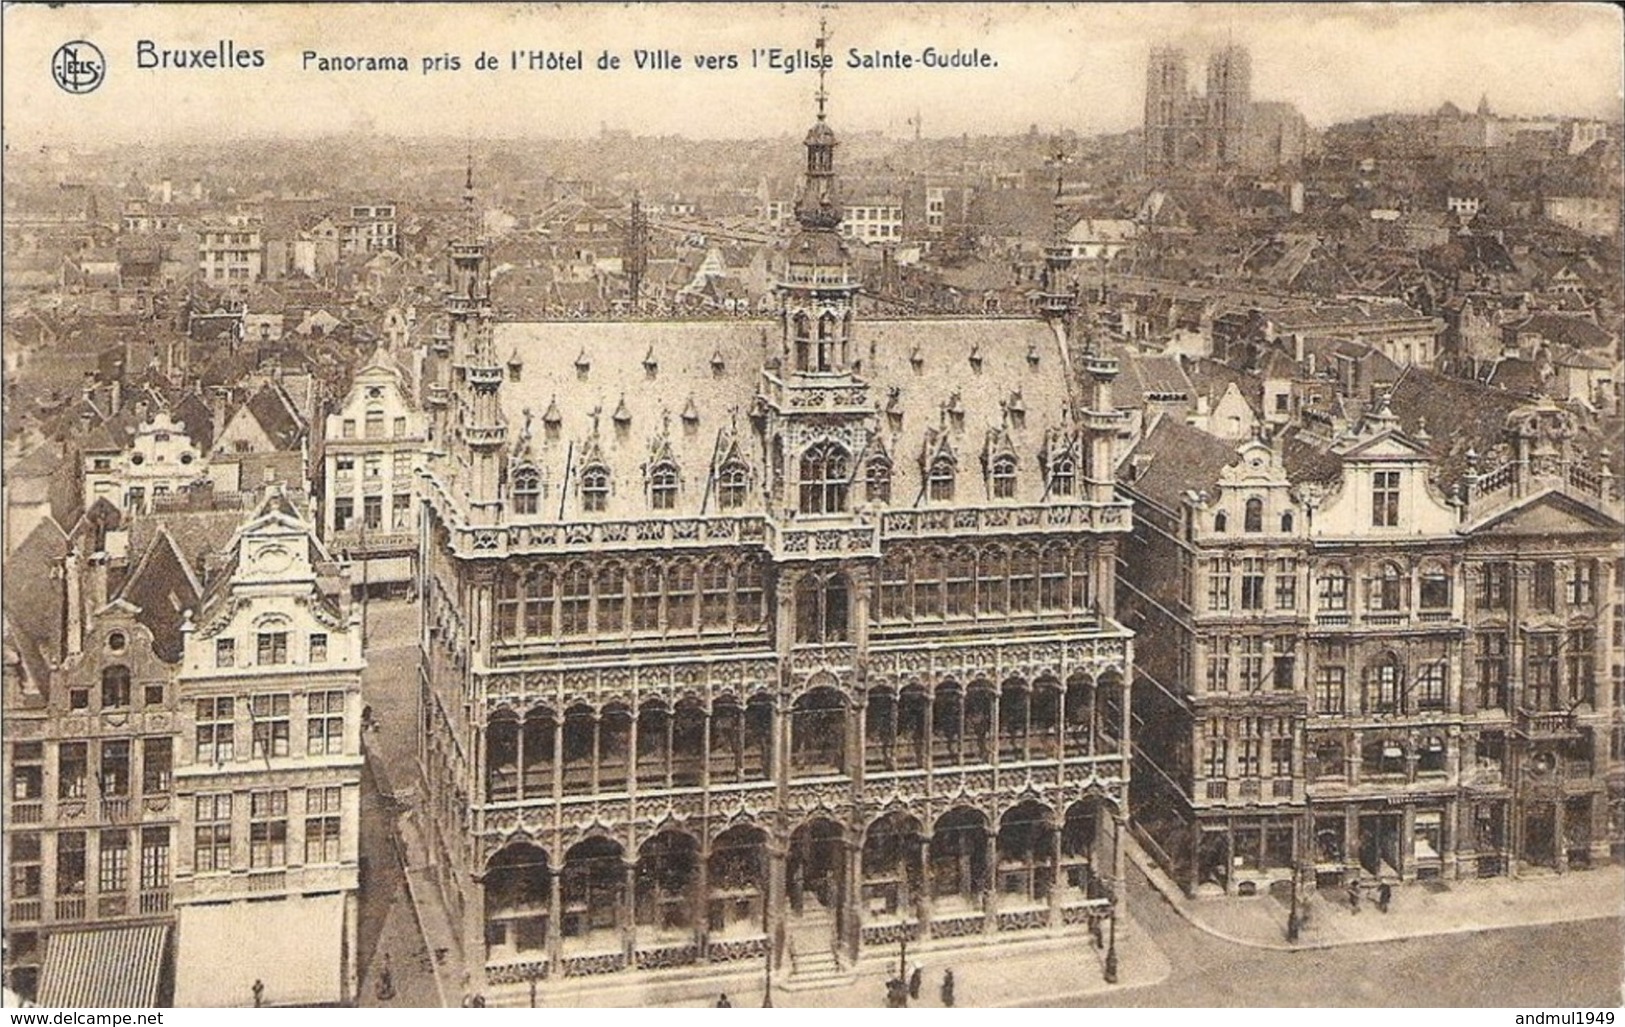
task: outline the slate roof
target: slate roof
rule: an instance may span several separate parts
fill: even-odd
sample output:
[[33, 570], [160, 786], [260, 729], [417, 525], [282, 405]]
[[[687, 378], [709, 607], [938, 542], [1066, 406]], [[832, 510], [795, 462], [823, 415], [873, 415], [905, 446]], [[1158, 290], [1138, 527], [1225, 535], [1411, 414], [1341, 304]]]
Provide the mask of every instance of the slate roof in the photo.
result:
[[1526, 333], [1537, 334], [1551, 342], [1569, 346], [1579, 349], [1605, 349], [1611, 346], [1614, 340], [1610, 333], [1586, 319], [1554, 313], [1540, 312], [1506, 326], [1506, 330], [1519, 335]]
[[53, 518], [47, 516], [29, 533], [6, 559], [4, 571], [3, 607], [17, 626], [38, 643], [45, 655], [58, 660], [63, 652], [65, 629], [63, 604], [65, 595], [61, 578], [62, 563], [69, 550], [66, 534]]
[[184, 640], [181, 630], [186, 611], [197, 609], [201, 591], [199, 579], [169, 532], [161, 524], [116, 597], [132, 604], [141, 610], [135, 619], [153, 633], [155, 654], [167, 663], [178, 663], [182, 656]]
[[1137, 493], [1171, 511], [1179, 510], [1188, 491], [1205, 491], [1215, 486], [1223, 470], [1240, 459], [1236, 443], [1223, 440], [1184, 423], [1175, 416], [1163, 415], [1158, 417], [1119, 468], [1120, 479]]
[[[753, 470], [755, 489], [765, 480], [765, 446], [750, 418], [765, 360], [779, 355], [777, 322], [739, 319], [719, 321], [503, 323], [495, 326], [495, 353], [521, 355], [523, 378], [503, 385], [501, 396], [517, 459], [530, 458], [544, 477], [543, 515], [558, 518], [561, 508], [568, 519], [581, 514], [578, 482], [587, 454], [594, 448], [612, 478], [608, 518], [646, 515], [645, 467], [663, 456], [675, 461], [682, 477], [674, 514], [700, 513], [716, 456], [731, 446]], [[865, 319], [856, 325], [853, 357], [862, 360], [861, 376], [870, 383], [870, 399], [881, 412], [872, 422], [893, 463], [892, 506], [912, 506], [922, 493], [921, 457], [930, 432], [943, 429], [958, 462], [961, 501], [983, 494], [981, 459], [991, 431], [1005, 427], [1018, 460], [1016, 499], [1034, 503], [1044, 494], [1037, 460], [1047, 429], [1062, 426], [1067, 404], [1067, 381], [1059, 343], [1051, 328], [1037, 319], [964, 318], [935, 320]], [[1004, 407], [1013, 403], [1025, 409], [1019, 423], [1005, 424]], [[902, 416], [895, 432], [888, 409]], [[761, 508], [755, 495], [746, 510]]]
[[1407, 434], [1416, 439], [1424, 420], [1431, 438], [1428, 447], [1434, 458], [1436, 474], [1440, 482], [1453, 487], [1467, 468], [1466, 452], [1471, 448], [1484, 458], [1479, 467], [1489, 471], [1488, 453], [1502, 443], [1508, 415], [1528, 401], [1524, 398], [1484, 384], [1412, 366], [1389, 392], [1389, 403]]
[[297, 447], [303, 435], [304, 428], [290, 400], [275, 383], [267, 383], [246, 403], [246, 408], [259, 424], [278, 451], [285, 451]]

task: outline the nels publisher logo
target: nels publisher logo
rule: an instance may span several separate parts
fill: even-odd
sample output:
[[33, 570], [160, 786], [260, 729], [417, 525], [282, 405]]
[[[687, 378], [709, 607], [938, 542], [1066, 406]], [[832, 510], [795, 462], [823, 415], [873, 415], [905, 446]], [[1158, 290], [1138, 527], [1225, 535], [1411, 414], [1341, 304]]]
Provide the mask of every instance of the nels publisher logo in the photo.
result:
[[85, 94], [93, 91], [103, 83], [106, 72], [105, 56], [96, 45], [86, 40], [76, 40], [64, 44], [57, 49], [52, 58], [51, 71], [53, 79], [60, 88], [72, 94]]

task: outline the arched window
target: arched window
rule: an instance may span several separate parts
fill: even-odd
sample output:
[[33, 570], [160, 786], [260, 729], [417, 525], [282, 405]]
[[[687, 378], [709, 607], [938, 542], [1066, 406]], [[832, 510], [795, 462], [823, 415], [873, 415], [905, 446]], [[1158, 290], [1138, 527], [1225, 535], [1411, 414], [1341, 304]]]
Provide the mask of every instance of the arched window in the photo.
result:
[[1291, 533], [1294, 529], [1294, 518], [1291, 511], [1287, 511], [1282, 514], [1280, 520], [1280, 530], [1284, 533]]
[[609, 493], [609, 476], [608, 469], [602, 465], [594, 464], [584, 469], [582, 473], [581, 493], [583, 510], [587, 512], [602, 512], [606, 510]]
[[883, 457], [875, 456], [868, 461], [865, 477], [866, 500], [872, 503], [889, 503], [891, 498], [891, 487], [892, 469], [890, 461]]
[[1246, 500], [1244, 511], [1244, 531], [1251, 533], [1261, 532], [1263, 528], [1263, 503], [1261, 499], [1254, 497]]
[[931, 462], [928, 474], [928, 488], [929, 498], [934, 501], [952, 501], [954, 497], [955, 469], [953, 461], [945, 456], [940, 456]]
[[848, 636], [849, 604], [848, 586], [845, 576], [839, 573], [829, 574], [808, 574], [796, 587], [797, 642], [844, 642]]
[[671, 510], [675, 508], [678, 488], [678, 474], [676, 466], [669, 461], [660, 461], [649, 471], [651, 508], [658, 510]]
[[1075, 493], [1076, 485], [1076, 464], [1070, 455], [1063, 455], [1056, 458], [1050, 469], [1050, 491], [1053, 496], [1071, 496]]
[[998, 499], [1014, 498], [1016, 485], [1016, 462], [1014, 457], [1006, 455], [993, 459], [991, 471], [991, 486], [993, 498]]
[[1368, 608], [1374, 611], [1395, 612], [1406, 608], [1408, 596], [1408, 581], [1403, 569], [1393, 562], [1385, 561], [1379, 567], [1368, 583]]
[[819, 318], [818, 329], [817, 362], [816, 370], [820, 372], [831, 372], [839, 370], [836, 348], [836, 322], [833, 315], [827, 312]]
[[1319, 608], [1326, 611], [1344, 611], [1348, 609], [1348, 572], [1340, 565], [1334, 564], [1325, 568], [1319, 579]]
[[526, 515], [533, 515], [539, 512], [542, 489], [540, 475], [534, 468], [524, 467], [515, 472], [513, 479], [513, 509], [515, 514]]
[[793, 327], [795, 366], [798, 371], [806, 371], [811, 370], [811, 347], [809, 327], [809, 320], [804, 313], [797, 313], [793, 320]]
[[747, 497], [749, 484], [749, 472], [745, 465], [737, 461], [731, 461], [723, 466], [718, 476], [718, 499], [720, 508], [724, 510], [734, 510], [743, 506]]
[[845, 449], [832, 441], [813, 444], [803, 455], [800, 464], [800, 512], [807, 514], [839, 513], [846, 510], [850, 474], [849, 457]]
[[1220, 511], [1214, 515], [1213, 527], [1214, 533], [1225, 533], [1227, 530], [1227, 516], [1225, 512]]

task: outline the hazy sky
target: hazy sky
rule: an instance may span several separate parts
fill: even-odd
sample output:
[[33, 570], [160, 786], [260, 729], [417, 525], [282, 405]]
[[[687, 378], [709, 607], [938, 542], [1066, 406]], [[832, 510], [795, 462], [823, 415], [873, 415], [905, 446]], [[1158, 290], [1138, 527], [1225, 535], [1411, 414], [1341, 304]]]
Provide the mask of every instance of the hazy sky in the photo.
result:
[[[366, 126], [392, 134], [584, 136], [610, 128], [709, 137], [772, 136], [806, 127], [817, 76], [749, 68], [752, 48], [811, 48], [821, 7], [789, 3], [721, 5], [294, 5], [12, 6], [4, 11], [4, 129], [13, 148], [61, 142], [174, 141], [197, 136], [317, 134]], [[1252, 50], [1254, 99], [1292, 101], [1317, 126], [1379, 111], [1431, 109], [1447, 99], [1470, 109], [1485, 92], [1498, 113], [1611, 116], [1622, 104], [1622, 17], [1607, 4], [1170, 4], [1140, 5], [998, 4], [826, 4], [836, 62], [829, 76], [832, 121], [838, 129], [913, 132], [907, 121], [919, 110], [927, 136], [1064, 127], [1088, 132], [1125, 130], [1140, 123], [1147, 51], [1172, 42], [1190, 49], [1195, 82], [1207, 49], [1230, 38]], [[251, 70], [142, 70], [135, 65], [143, 38], [162, 49], [214, 48], [222, 41], [265, 52], [265, 67]], [[981, 48], [997, 68], [854, 71], [846, 66], [848, 47], [920, 53], [929, 45], [948, 52]], [[73, 38], [93, 41], [107, 55], [107, 80], [93, 93], [75, 96], [58, 89], [51, 77], [52, 53]], [[401, 54], [412, 62], [409, 73], [324, 73], [300, 67], [305, 49], [325, 55]], [[578, 72], [514, 72], [505, 65], [514, 49], [583, 50], [588, 69]], [[662, 47], [684, 57], [679, 72], [633, 69], [632, 49]], [[700, 70], [691, 59], [698, 53], [737, 54], [740, 70]], [[423, 57], [456, 54], [462, 70], [424, 75]], [[473, 70], [481, 49], [500, 55], [502, 71]], [[598, 71], [595, 58], [606, 49], [623, 58], [620, 71]]]

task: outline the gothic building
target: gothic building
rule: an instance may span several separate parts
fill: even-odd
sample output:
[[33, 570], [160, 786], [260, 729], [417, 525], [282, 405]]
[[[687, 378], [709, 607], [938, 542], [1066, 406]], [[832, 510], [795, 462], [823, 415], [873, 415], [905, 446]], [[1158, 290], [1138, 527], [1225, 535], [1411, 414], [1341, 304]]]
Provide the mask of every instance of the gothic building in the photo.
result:
[[1192, 81], [1185, 51], [1163, 46], [1152, 50], [1148, 60], [1143, 122], [1143, 166], [1148, 175], [1192, 169], [1231, 169], [1266, 170], [1302, 159], [1308, 135], [1303, 117], [1290, 104], [1253, 102], [1251, 91], [1251, 58], [1246, 48], [1230, 44], [1210, 55], [1206, 68], [1206, 89], [1198, 94]]
[[772, 973], [842, 972], [867, 954], [924, 945], [1115, 929], [1123, 865], [1117, 842], [1127, 809], [1129, 635], [1113, 618], [1116, 541], [1131, 519], [1113, 484], [1112, 362], [1081, 347], [1058, 283], [1041, 316], [895, 321], [857, 315], [858, 279], [842, 240], [832, 132], [819, 101], [792, 238], [777, 277], [778, 317], [766, 320], [494, 323], [487, 295], [487, 255], [471, 213], [464, 242], [453, 243], [446, 330], [432, 341], [423, 372], [430, 441], [423, 477], [421, 759], [427, 825], [475, 991], [541, 979], [765, 958]]

